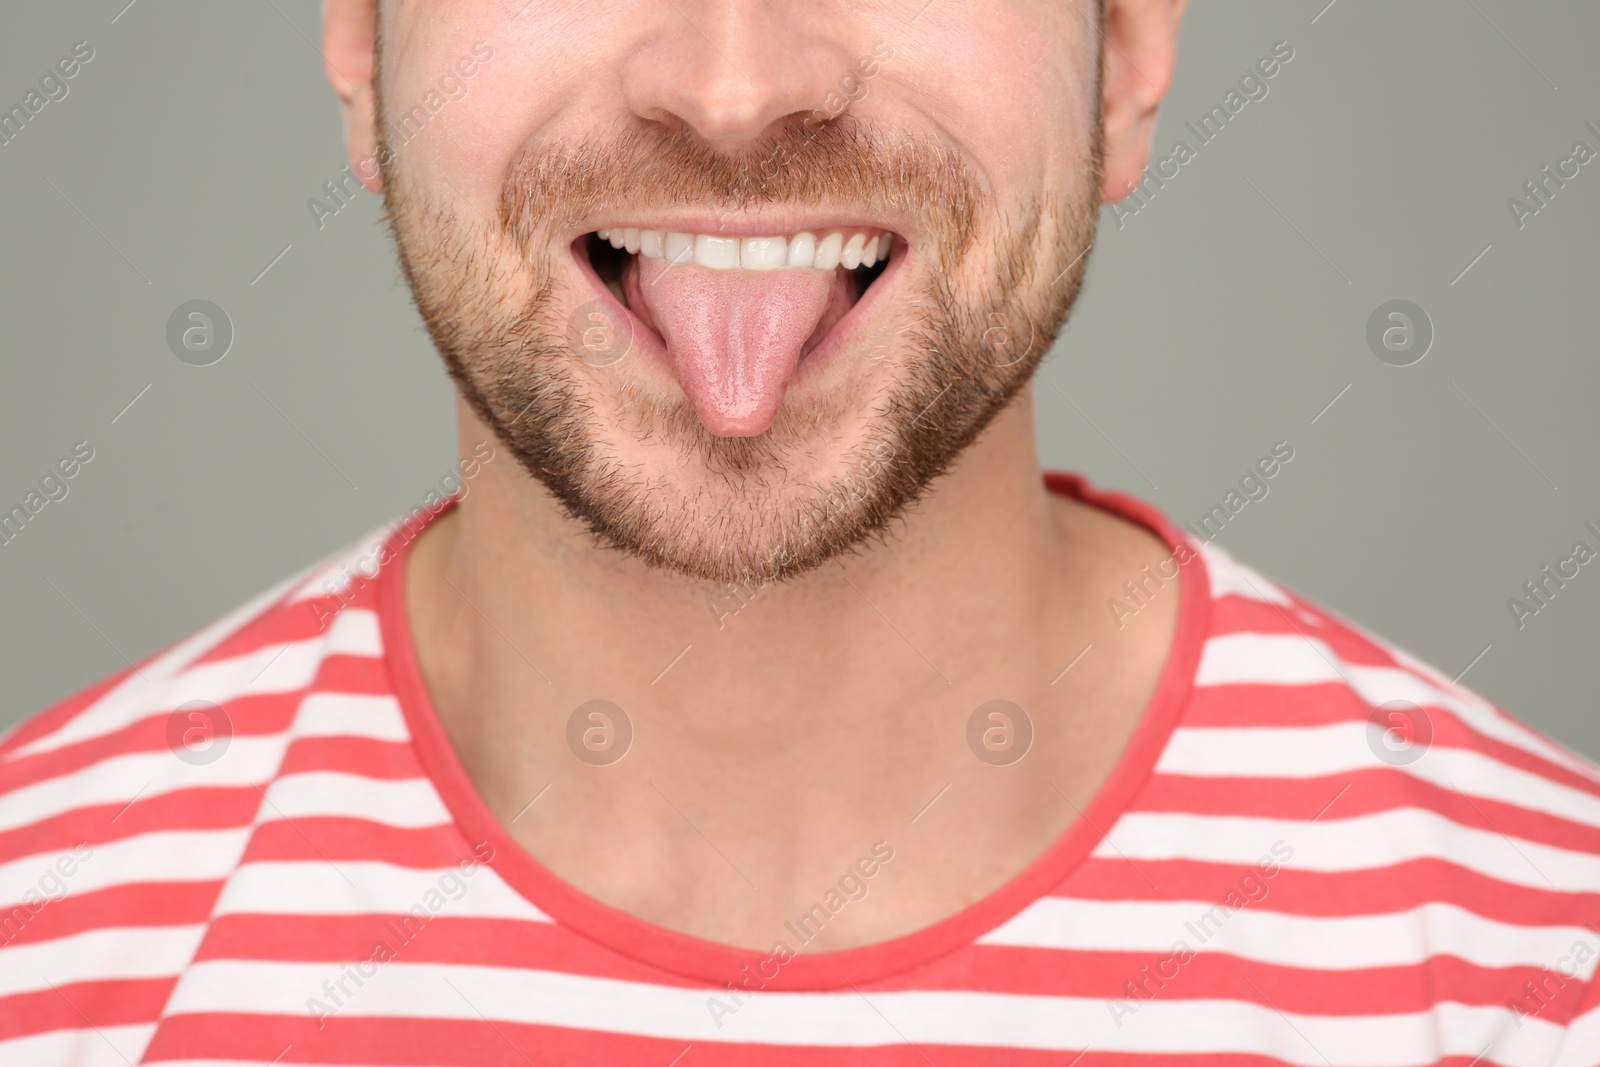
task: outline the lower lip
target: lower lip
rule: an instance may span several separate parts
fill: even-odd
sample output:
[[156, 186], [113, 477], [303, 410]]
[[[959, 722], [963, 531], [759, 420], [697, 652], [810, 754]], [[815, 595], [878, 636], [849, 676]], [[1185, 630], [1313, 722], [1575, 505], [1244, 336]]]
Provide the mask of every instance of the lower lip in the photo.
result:
[[823, 367], [860, 334], [879, 305], [884, 302], [907, 262], [909, 247], [904, 238], [896, 235], [889, 263], [846, 314], [833, 327], [820, 343], [803, 357], [797, 367], [791, 386], [808, 371]]
[[[908, 258], [909, 244], [897, 233], [890, 262], [846, 314], [833, 327], [820, 343], [801, 358], [790, 387], [809, 369], [821, 366], [832, 359], [861, 332], [868, 318], [886, 297], [886, 293], [902, 271]], [[636, 345], [640, 345], [675, 375], [671, 360], [659, 335], [613, 295], [589, 262], [587, 246], [590, 235], [585, 234], [573, 242], [571, 250], [574, 261], [598, 299], [606, 302], [627, 318]]]

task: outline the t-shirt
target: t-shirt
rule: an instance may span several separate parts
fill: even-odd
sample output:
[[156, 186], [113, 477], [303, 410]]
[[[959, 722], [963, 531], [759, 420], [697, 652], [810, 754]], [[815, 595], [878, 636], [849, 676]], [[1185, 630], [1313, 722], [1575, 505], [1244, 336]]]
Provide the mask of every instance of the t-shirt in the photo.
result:
[[[6, 737], [0, 755], [0, 1065], [384, 1065], [983, 1065], [1320, 1064], [1600, 1065], [1600, 997], [1591, 985], [1600, 931], [1600, 771], [1436, 672], [1180, 531], [1148, 506], [1057, 473], [1048, 486], [1156, 530], [1182, 567], [1176, 638], [1153, 698], [1114, 769], [1082, 814], [1035, 862], [996, 891], [942, 922], [884, 943], [780, 958], [677, 934], [604, 905], [558, 879], [514, 841], [473, 788], [430, 705], [408, 633], [403, 584], [406, 547], [439, 507], [388, 527], [165, 651], [49, 709]], [[832, 892], [813, 911], [818, 924], [849, 899]]]

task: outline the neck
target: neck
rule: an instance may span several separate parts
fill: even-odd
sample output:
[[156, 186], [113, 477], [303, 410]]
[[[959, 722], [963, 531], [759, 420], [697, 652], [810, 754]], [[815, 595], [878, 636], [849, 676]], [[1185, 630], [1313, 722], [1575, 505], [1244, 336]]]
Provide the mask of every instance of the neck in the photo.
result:
[[[558, 874], [612, 904], [672, 925], [674, 915], [719, 909], [732, 925], [699, 931], [754, 943], [793, 902], [753, 888], [795, 885], [796, 901], [830, 869], [899, 834], [946, 783], [965, 792], [954, 820], [1050, 810], [1014, 842], [1018, 867], [1066, 821], [1054, 797], [1085, 801], [1137, 719], [1170, 637], [1170, 622], [1151, 621], [1144, 641], [1121, 639], [1121, 649], [1059, 686], [1051, 681], [1106, 623], [1105, 599], [1164, 550], [1156, 539], [1115, 518], [1046, 493], [1035, 454], [1030, 398], [1010, 407], [883, 540], [791, 581], [732, 590], [662, 572], [593, 542], [503, 450], [481, 468], [462, 504], [418, 538], [409, 564], [409, 609], [420, 663], [442, 721], [478, 790], [515, 836]], [[1039, 741], [1062, 757], [1020, 762], [1006, 777], [968, 751], [966, 725], [973, 710], [998, 696], [1028, 709]], [[567, 726], [573, 710], [596, 698], [621, 708], [634, 737], [624, 759], [599, 767], [573, 756]], [[1117, 697], [1116, 671], [1132, 666], [1128, 716], [1068, 709], [1069, 696]], [[658, 885], [639, 885], [640, 853], [646, 870], [672, 872], [675, 904], [662, 904]], [[462, 410], [462, 455], [491, 436]], [[906, 912], [926, 919], [951, 903], [941, 889]], [[913, 920], [901, 918], [860, 930], [863, 938]], [[626, 848], [596, 847], [612, 833]]]

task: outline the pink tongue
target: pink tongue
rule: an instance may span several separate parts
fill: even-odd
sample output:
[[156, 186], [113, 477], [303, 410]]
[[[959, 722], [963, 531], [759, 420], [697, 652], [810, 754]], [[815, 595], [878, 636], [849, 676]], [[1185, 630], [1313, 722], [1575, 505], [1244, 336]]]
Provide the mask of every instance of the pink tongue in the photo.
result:
[[682, 387], [706, 429], [717, 436], [755, 436], [772, 424], [808, 340], [850, 308], [853, 283], [845, 272], [792, 268], [760, 271], [714, 269], [636, 255], [624, 273], [623, 285], [631, 307], [662, 336]]

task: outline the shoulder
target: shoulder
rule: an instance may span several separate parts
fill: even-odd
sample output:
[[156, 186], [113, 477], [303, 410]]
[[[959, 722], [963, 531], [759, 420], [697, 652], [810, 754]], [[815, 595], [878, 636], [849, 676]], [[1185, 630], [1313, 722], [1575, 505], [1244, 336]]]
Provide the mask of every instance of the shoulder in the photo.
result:
[[[1213, 602], [1213, 621], [1196, 680], [1199, 687], [1247, 689], [1264, 698], [1262, 712], [1270, 714], [1273, 691], [1294, 695], [1294, 723], [1301, 727], [1348, 724], [1351, 715], [1364, 716], [1380, 746], [1372, 755], [1387, 766], [1406, 767], [1419, 763], [1437, 747], [1446, 752], [1472, 752], [1568, 777], [1587, 792], [1600, 792], [1600, 766], [1552, 741], [1474, 691], [1396, 645], [1271, 580], [1210, 543], [1199, 550], [1207, 568]], [[1250, 718], [1248, 707], [1239, 707], [1242, 717]]]
[[1550, 1047], [1600, 1042], [1600, 990], [1591, 983], [1600, 954], [1600, 772], [1592, 762], [1551, 740], [1452, 677], [1206, 545], [1198, 549], [1209, 579], [1211, 615], [1187, 709], [1164, 749], [1141, 811], [1118, 842], [1123, 852], [1245, 866], [1260, 855], [1253, 907], [1294, 918], [1297, 965], [1340, 970], [1410, 967], [1419, 987], [1433, 990], [1435, 1025], [1448, 1033], [1472, 1013], [1523, 1029]]
[[1211, 544], [1200, 548], [1211, 586], [1212, 619], [1197, 669], [1191, 710], [1163, 759], [1164, 769], [1239, 776], [1321, 788], [1302, 792], [1297, 804], [1329, 804], [1313, 836], [1348, 836], [1345, 863], [1379, 865], [1428, 861], [1531, 889], [1588, 895], [1600, 891], [1600, 767], [1551, 740], [1461, 683], [1392, 644], [1264, 577]]
[[34, 939], [65, 922], [72, 932], [103, 923], [88, 915], [69, 917], [70, 906], [44, 907], [71, 896], [75, 900], [154, 880], [195, 885], [226, 877], [262, 800], [261, 790], [278, 772], [293, 722], [305, 714], [306, 694], [333, 670], [343, 670], [354, 688], [379, 687], [380, 680], [353, 677], [381, 666], [381, 643], [371, 580], [353, 567], [384, 534], [379, 531], [288, 580], [174, 645], [50, 707], [19, 726], [0, 742], [0, 944]]
[[318, 782], [285, 791], [282, 783], [298, 762], [312, 770], [331, 759], [326, 749], [357, 733], [401, 742], [407, 736], [389, 689], [377, 615], [376, 549], [403, 536], [378, 531], [283, 583], [182, 641], [42, 712], [0, 741], [0, 948], [7, 962], [0, 983], [0, 1061], [74, 1062], [104, 1042], [133, 1063], [151, 1038], [176, 977], [192, 962], [230, 880], [251, 850], [282, 851], [281, 838], [259, 834], [261, 824], [298, 815]]

